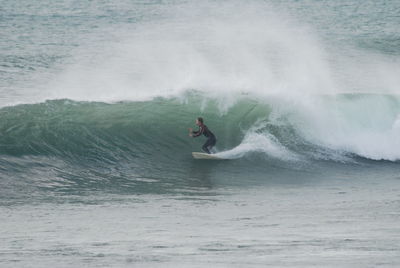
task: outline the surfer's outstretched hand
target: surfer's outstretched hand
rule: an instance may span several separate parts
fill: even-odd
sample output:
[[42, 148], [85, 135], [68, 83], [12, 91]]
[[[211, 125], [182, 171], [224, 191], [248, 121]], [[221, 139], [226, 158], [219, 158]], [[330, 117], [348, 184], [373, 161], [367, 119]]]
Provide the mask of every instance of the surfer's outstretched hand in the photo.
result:
[[189, 136], [192, 137], [192, 135], [193, 129], [191, 128], [187, 129], [189, 130]]

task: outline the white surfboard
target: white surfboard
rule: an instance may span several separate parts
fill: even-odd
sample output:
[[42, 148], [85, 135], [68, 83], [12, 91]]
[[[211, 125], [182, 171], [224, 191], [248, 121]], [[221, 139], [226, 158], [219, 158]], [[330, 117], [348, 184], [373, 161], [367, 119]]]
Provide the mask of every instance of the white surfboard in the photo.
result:
[[192, 152], [192, 154], [193, 158], [197, 159], [201, 159], [218, 160], [223, 160], [223, 158], [221, 158], [215, 155], [211, 154], [204, 153], [200, 152]]

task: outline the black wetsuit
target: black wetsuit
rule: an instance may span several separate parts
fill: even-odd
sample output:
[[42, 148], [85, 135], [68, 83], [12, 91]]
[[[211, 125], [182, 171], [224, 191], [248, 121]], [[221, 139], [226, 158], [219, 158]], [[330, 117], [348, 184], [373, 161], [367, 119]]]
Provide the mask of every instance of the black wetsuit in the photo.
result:
[[203, 146], [202, 147], [203, 151], [204, 151], [209, 154], [211, 153], [210, 150], [216, 143], [216, 138], [214, 134], [208, 129], [206, 125], [202, 124], [204, 125], [199, 126], [199, 130], [197, 131], [192, 131], [193, 137], [197, 137], [203, 134], [207, 139]]

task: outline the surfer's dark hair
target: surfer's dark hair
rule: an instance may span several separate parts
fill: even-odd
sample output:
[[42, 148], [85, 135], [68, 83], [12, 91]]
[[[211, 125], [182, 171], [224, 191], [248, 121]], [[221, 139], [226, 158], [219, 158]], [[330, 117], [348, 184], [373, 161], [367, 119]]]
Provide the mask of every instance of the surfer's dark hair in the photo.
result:
[[198, 117], [197, 120], [203, 124], [203, 122], [204, 122], [202, 117]]

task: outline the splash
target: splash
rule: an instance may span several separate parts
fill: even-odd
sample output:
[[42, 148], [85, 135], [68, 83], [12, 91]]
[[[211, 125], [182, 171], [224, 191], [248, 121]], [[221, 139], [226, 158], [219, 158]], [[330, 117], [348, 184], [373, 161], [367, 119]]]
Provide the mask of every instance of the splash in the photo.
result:
[[113, 34], [118, 36], [118, 42], [108, 42], [100, 47], [79, 48], [74, 63], [64, 69], [48, 86], [50, 99], [67, 98], [77, 100], [110, 102], [124, 100], [137, 101], [150, 100], [155, 97], [181, 96], [193, 89], [204, 93], [210, 98], [220, 100], [222, 110], [226, 110], [237, 102], [242, 94], [257, 96], [281, 95], [290, 98], [298, 98], [305, 94], [333, 93], [335, 89], [325, 51], [318, 38], [313, 32], [311, 28], [292, 19], [288, 15], [277, 13], [270, 4], [257, 2], [246, 4], [237, 1], [230, 3], [212, 3], [177, 5], [162, 9], [164, 15], [160, 18], [135, 24], [135, 27], [122, 29]]

